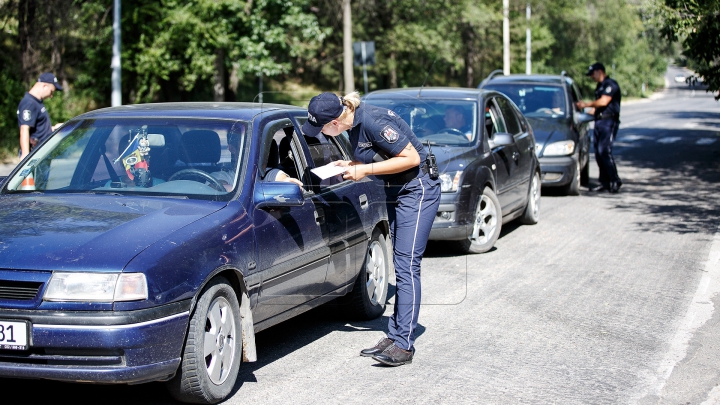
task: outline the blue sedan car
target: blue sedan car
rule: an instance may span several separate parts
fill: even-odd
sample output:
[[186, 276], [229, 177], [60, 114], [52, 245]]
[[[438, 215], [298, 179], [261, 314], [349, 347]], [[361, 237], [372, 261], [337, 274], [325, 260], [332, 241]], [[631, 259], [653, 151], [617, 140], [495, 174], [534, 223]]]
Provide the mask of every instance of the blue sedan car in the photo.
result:
[[[382, 188], [369, 179], [355, 183], [338, 177], [321, 179], [312, 170], [336, 160], [351, 158], [347, 138], [306, 138], [299, 131], [308, 114], [304, 109], [281, 105], [184, 103], [126, 106], [95, 111], [71, 119], [21, 163], [10, 176], [0, 181], [0, 377], [32, 378], [105, 383], [136, 383], [165, 380], [173, 397], [186, 402], [215, 403], [229, 396], [242, 361], [255, 361], [255, 333], [338, 297], [351, 316], [368, 319], [378, 317], [384, 310], [388, 287], [387, 213]], [[302, 181], [303, 187], [285, 180], [294, 179]]]

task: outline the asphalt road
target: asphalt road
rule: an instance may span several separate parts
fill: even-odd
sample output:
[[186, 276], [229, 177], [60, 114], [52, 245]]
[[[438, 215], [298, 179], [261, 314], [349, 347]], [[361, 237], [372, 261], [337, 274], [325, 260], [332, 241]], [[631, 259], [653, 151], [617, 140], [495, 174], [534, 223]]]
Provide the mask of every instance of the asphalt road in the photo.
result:
[[[533, 226], [506, 225], [495, 249], [485, 254], [467, 256], [450, 253], [447, 244], [431, 243], [423, 263], [423, 298], [414, 363], [396, 368], [379, 367], [372, 359], [358, 357], [359, 350], [375, 343], [383, 334], [393, 303], [378, 321], [348, 322], [338, 309], [330, 304], [257, 334], [258, 363], [243, 364], [235, 393], [226, 403], [361, 404], [369, 403], [596, 404], [720, 404], [720, 311], [714, 311], [720, 302], [720, 205], [720, 106], [711, 95], [671, 81], [678, 71], [669, 69], [670, 88], [659, 97], [624, 105], [615, 154], [623, 186], [619, 195], [584, 193], [576, 197], [562, 197], [543, 191], [540, 222]], [[159, 383], [136, 386], [100, 386], [38, 381], [0, 380], [0, 393], [14, 393], [19, 403], [167, 404], [173, 402]], [[597, 177], [597, 165], [592, 161], [591, 178]]]

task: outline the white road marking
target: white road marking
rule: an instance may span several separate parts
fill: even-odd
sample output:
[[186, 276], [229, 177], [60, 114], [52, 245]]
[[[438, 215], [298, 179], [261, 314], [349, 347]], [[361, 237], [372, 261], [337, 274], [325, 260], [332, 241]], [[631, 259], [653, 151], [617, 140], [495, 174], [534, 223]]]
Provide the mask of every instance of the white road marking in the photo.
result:
[[696, 141], [697, 146], [698, 145], [708, 145], [712, 144], [717, 140], [713, 138], [702, 138]]
[[700, 124], [698, 123], [693, 122], [689, 122], [682, 125], [686, 128], [694, 128], [698, 126]]
[[625, 135], [619, 138], [618, 141], [623, 142], [633, 142], [639, 140], [648, 140], [653, 139], [652, 137], [643, 135], [635, 135], [629, 134], [631, 135]]
[[[696, 330], [703, 326], [711, 318], [714, 311], [713, 298], [720, 290], [720, 226], [714, 235], [708, 258], [704, 267], [704, 272], [688, 309], [673, 337], [670, 342], [670, 349], [665, 356], [657, 370], [656, 379], [650, 388], [648, 395], [660, 395], [668, 379], [671, 375], [676, 365], [686, 357], [688, 345]], [[720, 401], [720, 388], [716, 386], [709, 394], [707, 401]]]
[[679, 141], [682, 140], [682, 137], [666, 137], [658, 139], [657, 138], [657, 142], [667, 144], [674, 143]]

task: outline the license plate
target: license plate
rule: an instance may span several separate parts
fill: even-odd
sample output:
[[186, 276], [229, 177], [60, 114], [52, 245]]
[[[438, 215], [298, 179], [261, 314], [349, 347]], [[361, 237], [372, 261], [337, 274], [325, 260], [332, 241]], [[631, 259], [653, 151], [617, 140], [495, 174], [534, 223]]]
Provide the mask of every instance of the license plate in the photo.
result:
[[0, 349], [9, 350], [26, 350], [28, 346], [28, 324], [24, 322], [0, 320]]

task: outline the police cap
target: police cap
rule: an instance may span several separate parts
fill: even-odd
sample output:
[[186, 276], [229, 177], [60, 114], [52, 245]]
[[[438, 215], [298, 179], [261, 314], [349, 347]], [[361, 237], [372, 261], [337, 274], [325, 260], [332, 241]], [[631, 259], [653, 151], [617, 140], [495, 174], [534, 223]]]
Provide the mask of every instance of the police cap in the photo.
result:
[[586, 76], [591, 76], [595, 70], [600, 70], [604, 72], [605, 72], [605, 68], [603, 64], [599, 62], [593, 63], [595, 64], [590, 65], [586, 74]]
[[308, 136], [317, 136], [321, 131], [324, 125], [340, 117], [344, 110], [344, 106], [342, 102], [342, 98], [330, 92], [324, 92], [312, 98], [308, 107], [308, 120], [303, 124], [302, 129], [303, 133]]

